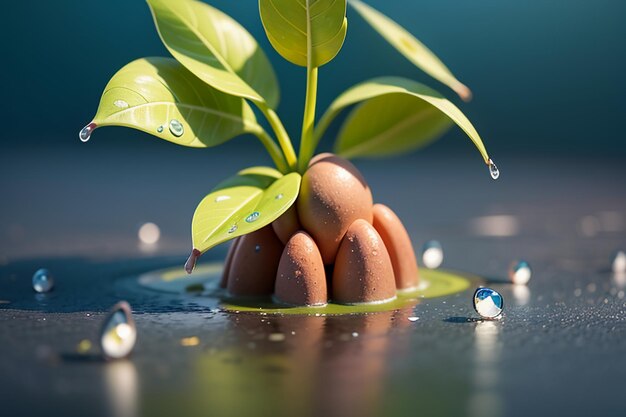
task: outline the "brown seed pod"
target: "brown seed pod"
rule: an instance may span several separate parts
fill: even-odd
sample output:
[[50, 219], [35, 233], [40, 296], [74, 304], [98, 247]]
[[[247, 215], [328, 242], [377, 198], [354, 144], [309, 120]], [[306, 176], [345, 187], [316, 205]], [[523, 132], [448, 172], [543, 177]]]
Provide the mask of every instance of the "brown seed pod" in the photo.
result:
[[320, 253], [314, 241], [307, 233], [300, 231], [293, 235], [283, 250], [278, 269], [275, 286], [275, 297], [280, 301], [294, 305], [322, 305], [327, 304], [327, 287], [324, 267]]
[[360, 172], [348, 161], [331, 154], [322, 154], [315, 157], [303, 177], [300, 193], [297, 203], [297, 209], [300, 222], [305, 230], [310, 233], [317, 244], [325, 264], [332, 264], [334, 260], [341, 241], [348, 228], [356, 219], [363, 219], [368, 222], [372, 223], [372, 193]]
[[389, 255], [381, 237], [372, 225], [361, 219], [357, 219], [348, 229], [340, 245], [335, 262], [332, 283], [333, 300], [340, 303], [353, 304], [358, 303], [381, 302], [395, 298], [396, 292], [393, 269]]
[[381, 237], [389, 253], [394, 272], [397, 289], [408, 289], [416, 287], [418, 283], [418, 268], [416, 259], [409, 235], [397, 215], [387, 206], [380, 204], [373, 205], [373, 226]]
[[286, 245], [290, 238], [297, 232], [302, 229], [298, 217], [297, 210], [295, 202], [287, 211], [276, 220], [272, 224], [273, 229], [276, 234], [283, 244]]
[[222, 277], [220, 283], [221, 288], [227, 288], [228, 277], [232, 264], [232, 260], [238, 243], [241, 237], [236, 237], [232, 242], [227, 253], [224, 264], [224, 268], [222, 273]]
[[279, 261], [284, 247], [269, 224], [268, 226], [249, 234], [240, 237], [232, 261], [228, 275], [227, 289], [232, 295], [253, 296], [268, 295], [272, 294]]

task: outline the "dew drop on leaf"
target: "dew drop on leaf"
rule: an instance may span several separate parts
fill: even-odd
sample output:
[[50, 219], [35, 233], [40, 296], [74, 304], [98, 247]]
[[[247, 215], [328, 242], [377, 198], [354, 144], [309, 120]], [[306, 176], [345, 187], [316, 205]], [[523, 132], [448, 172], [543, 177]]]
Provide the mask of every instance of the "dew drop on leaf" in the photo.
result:
[[283, 198], [285, 196], [281, 193], [275, 196], [276, 201], [277, 200], [279, 200]]
[[489, 164], [489, 169], [491, 177], [495, 180], [499, 178], [500, 172], [499, 174], [499, 170], [495, 163], [494, 164], [493, 160], [489, 159], [488, 166]]
[[216, 202], [220, 202], [228, 200], [232, 197], [224, 195], [223, 195], [219, 196], [217, 196], [214, 201]]
[[260, 213], [256, 211], [246, 217], [245, 221], [248, 223], [251, 223], [256, 221], [260, 217]]
[[230, 234], [235, 232], [238, 228], [239, 227], [235, 224], [233, 225], [228, 229], [228, 233]]
[[159, 126], [158, 126], [156, 130], [158, 133], [162, 133], [164, 129], [162, 125], [161, 125]]
[[176, 119], [172, 119], [170, 122], [169, 127], [170, 132], [175, 136], [178, 137], [182, 136], [184, 132], [184, 128], [181, 122]]
[[129, 107], [129, 105], [126, 101], [122, 100], [117, 100], [113, 103], [116, 107], [124, 109]]
[[79, 137], [82, 142], [86, 142], [89, 140], [94, 129], [97, 127], [95, 123], [92, 122], [87, 125], [80, 131], [79, 136]]

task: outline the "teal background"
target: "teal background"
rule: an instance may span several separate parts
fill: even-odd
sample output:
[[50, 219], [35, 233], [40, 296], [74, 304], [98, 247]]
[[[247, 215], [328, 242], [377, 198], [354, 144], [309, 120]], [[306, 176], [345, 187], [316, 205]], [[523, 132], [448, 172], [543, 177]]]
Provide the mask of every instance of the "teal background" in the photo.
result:
[[[447, 0], [391, 1], [369, 0], [371, 4], [399, 22], [435, 51], [462, 81], [472, 88], [475, 98], [470, 104], [461, 103], [450, 90], [424, 75], [394, 51], [350, 9], [348, 37], [339, 57], [320, 71], [320, 93], [318, 115], [337, 94], [354, 83], [378, 75], [401, 75], [426, 82], [457, 102], [477, 127], [492, 154], [507, 152], [547, 153], [551, 152], [586, 153], [594, 145], [593, 153], [622, 153], [626, 151], [622, 123], [626, 113], [624, 73], [626, 69], [626, 2], [619, 0], [516, 1], [500, 0]], [[93, 117], [102, 90], [111, 75], [127, 62], [143, 56], [168, 55], [157, 35], [147, 5], [140, 0], [44, 1], [9, 2], [3, 5], [5, 17], [1, 28], [3, 43], [3, 61], [0, 71], [5, 112], [0, 144], [4, 148], [37, 145], [78, 146], [77, 131]], [[281, 79], [282, 99], [279, 111], [289, 131], [297, 138], [300, 127], [304, 88], [304, 70], [288, 63], [272, 50], [264, 35], [254, 0], [212, 0], [212, 4], [239, 20], [257, 39], [270, 57]], [[93, 137], [112, 146], [145, 146], [151, 149], [172, 149], [168, 143], [157, 144], [145, 134], [118, 128], [100, 130]], [[457, 129], [433, 146], [433, 152], [473, 152], [471, 145]], [[241, 139], [229, 146], [238, 146], [252, 141]]]

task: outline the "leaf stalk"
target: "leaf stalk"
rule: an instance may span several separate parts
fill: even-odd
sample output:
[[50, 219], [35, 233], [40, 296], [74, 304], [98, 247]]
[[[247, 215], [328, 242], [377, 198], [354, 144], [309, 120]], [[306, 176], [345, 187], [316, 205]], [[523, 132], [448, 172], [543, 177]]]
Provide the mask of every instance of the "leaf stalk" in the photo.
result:
[[301, 139], [299, 157], [299, 172], [304, 173], [315, 150], [317, 143], [314, 139], [313, 135], [314, 131], [315, 114], [317, 94], [318, 74], [318, 67], [309, 67], [307, 69], [307, 82], [305, 103]]

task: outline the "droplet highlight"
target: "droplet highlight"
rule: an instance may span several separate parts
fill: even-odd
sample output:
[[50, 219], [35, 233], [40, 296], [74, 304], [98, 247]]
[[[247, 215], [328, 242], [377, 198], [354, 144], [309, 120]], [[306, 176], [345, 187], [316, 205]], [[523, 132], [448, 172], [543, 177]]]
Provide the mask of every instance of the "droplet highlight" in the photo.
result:
[[214, 201], [216, 202], [220, 202], [225, 201], [231, 199], [231, 197], [230, 196], [222, 195], [221, 196], [217, 196]]
[[93, 131], [97, 126], [96, 124], [92, 122], [85, 126], [79, 133], [79, 137], [82, 142], [88, 142], [90, 138]]
[[489, 171], [492, 178], [492, 179], [496, 180], [498, 179], [500, 174], [498, 168], [491, 158], [490, 160], [489, 158], [488, 167], [489, 165]]
[[45, 293], [49, 292], [53, 289], [54, 285], [54, 278], [52, 274], [46, 269], [41, 268], [35, 272], [32, 278], [32, 285], [34, 290], [38, 293]]
[[251, 223], [256, 221], [260, 217], [260, 213], [256, 211], [246, 217], [245, 221], [248, 223]]
[[117, 107], [123, 109], [128, 108], [129, 106], [129, 105], [126, 101], [122, 100], [115, 100], [113, 104]]
[[523, 260], [517, 260], [512, 262], [509, 268], [508, 275], [510, 280], [513, 284], [520, 285], [526, 285], [529, 281], [532, 275], [532, 271], [529, 263]]
[[158, 133], [162, 133], [164, 129], [162, 125], [161, 125], [159, 126], [158, 126], [156, 130]]
[[169, 124], [169, 129], [172, 134], [177, 137], [178, 137], [182, 136], [184, 132], [184, 128], [182, 123], [176, 119], [172, 119]]
[[230, 234], [235, 232], [238, 228], [239, 227], [235, 224], [233, 225], [229, 228], [227, 232]]
[[136, 339], [136, 329], [130, 306], [127, 302], [122, 301], [113, 306], [103, 323], [100, 335], [100, 345], [103, 355], [108, 359], [119, 359], [128, 356], [132, 351], [135, 345]]
[[275, 196], [276, 201], [277, 200], [279, 200], [283, 198], [285, 196], [281, 193]]
[[502, 296], [496, 291], [489, 288], [483, 287], [477, 289], [474, 294], [473, 303], [475, 311], [483, 318], [490, 319], [494, 319], [501, 315], [504, 305]]
[[430, 240], [425, 243], [422, 248], [422, 259], [423, 265], [430, 269], [434, 269], [438, 268], [442, 264], [444, 257], [442, 246], [440, 242], [435, 240]]

